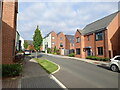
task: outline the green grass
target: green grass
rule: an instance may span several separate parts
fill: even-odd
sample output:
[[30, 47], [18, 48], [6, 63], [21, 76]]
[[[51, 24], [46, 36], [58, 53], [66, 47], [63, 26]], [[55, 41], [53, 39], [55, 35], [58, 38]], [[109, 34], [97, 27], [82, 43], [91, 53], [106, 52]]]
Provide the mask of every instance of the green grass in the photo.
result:
[[33, 60], [36, 60], [40, 65], [41, 66], [46, 70], [49, 74], [57, 70], [58, 68], [59, 67], [55, 64], [47, 60], [45, 60], [36, 58]]

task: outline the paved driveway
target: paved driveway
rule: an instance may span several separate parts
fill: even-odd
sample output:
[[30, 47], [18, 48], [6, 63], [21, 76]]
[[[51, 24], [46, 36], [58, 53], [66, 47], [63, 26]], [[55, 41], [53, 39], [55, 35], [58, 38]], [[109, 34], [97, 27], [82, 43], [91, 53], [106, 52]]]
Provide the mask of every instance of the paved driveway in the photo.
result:
[[95, 65], [80, 61], [72, 59], [66, 59], [58, 57], [50, 56], [43, 54], [39, 55], [40, 59], [41, 58], [47, 59], [56, 63], [59, 64], [61, 68], [59, 72], [55, 73], [54, 76], [58, 79], [68, 88], [118, 88], [118, 74], [120, 73], [113, 72], [109, 70], [105, 69], [102, 68]]

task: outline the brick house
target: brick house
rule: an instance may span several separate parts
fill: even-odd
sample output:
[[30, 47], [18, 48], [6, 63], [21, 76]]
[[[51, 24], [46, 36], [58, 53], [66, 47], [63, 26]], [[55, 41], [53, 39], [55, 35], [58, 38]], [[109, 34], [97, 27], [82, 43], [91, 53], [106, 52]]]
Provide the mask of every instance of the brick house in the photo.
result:
[[28, 42], [28, 45], [27, 50], [34, 50], [33, 41], [31, 40], [24, 40], [24, 42]]
[[43, 38], [42, 51], [44, 51], [48, 48], [52, 48], [56, 47], [57, 49], [57, 34], [53, 31], [52, 31], [49, 33]]
[[[119, 11], [117, 12], [112, 14], [105, 17], [90, 24], [86, 25], [86, 27], [82, 30], [77, 30], [75, 36], [74, 40], [76, 56], [77, 57], [85, 58], [87, 56], [91, 56], [91, 55], [99, 57], [105, 57], [110, 58], [116, 55], [120, 55], [120, 43], [118, 42], [118, 38], [120, 38], [120, 23], [119, 21], [120, 13]], [[78, 37], [80, 38], [77, 38]]]
[[0, 40], [2, 44], [2, 50], [0, 50], [0, 51], [2, 54], [2, 63], [5, 64], [12, 64], [15, 57], [15, 44], [16, 30], [16, 26], [17, 22], [16, 24], [17, 19], [18, 7], [18, 2], [12, 1], [14, 2], [2, 2], [2, 18], [1, 16], [2, 20], [2, 27], [1, 25], [2, 31], [1, 30], [0, 35], [2, 35], [0, 39], [3, 39], [1, 40]]
[[60, 31], [57, 35], [58, 39], [57, 37], [58, 44], [58, 47], [56, 48], [60, 49], [60, 51], [61, 53], [59, 54], [63, 55], [67, 55], [74, 52], [74, 36], [72, 35], [65, 35], [61, 32]]
[[59, 49], [67, 49], [66, 44], [66, 39], [65, 35], [61, 32], [60, 31], [57, 35], [58, 38], [57, 39], [58, 42], [57, 47]]

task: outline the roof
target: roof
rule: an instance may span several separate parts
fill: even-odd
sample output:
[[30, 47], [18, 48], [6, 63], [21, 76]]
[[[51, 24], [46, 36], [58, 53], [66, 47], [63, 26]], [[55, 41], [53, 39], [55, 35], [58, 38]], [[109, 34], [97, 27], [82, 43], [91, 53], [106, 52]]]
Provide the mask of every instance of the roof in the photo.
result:
[[56, 34], [58, 35], [63, 32], [59, 32], [59, 33]]
[[87, 25], [86, 26], [83, 30], [82, 33], [83, 35], [95, 32], [105, 30], [106, 28], [114, 18], [117, 14], [117, 13], [120, 11], [116, 12], [105, 17], [94, 22]]
[[52, 32], [55, 32], [53, 31], [52, 31], [48, 33], [44, 38], [48, 37]]
[[69, 41], [70, 43], [74, 43], [74, 35], [65, 35]]
[[29, 45], [33, 45], [33, 41], [31, 40], [25, 40], [25, 43], [27, 41]]

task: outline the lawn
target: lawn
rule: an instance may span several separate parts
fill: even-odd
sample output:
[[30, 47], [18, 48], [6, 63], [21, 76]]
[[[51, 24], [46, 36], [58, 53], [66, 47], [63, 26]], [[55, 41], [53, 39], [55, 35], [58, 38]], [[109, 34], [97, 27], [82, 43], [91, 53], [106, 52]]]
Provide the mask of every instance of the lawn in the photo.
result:
[[59, 67], [55, 64], [47, 60], [36, 58], [33, 59], [36, 60], [40, 65], [41, 66], [46, 70], [49, 74], [57, 70], [58, 68]]

